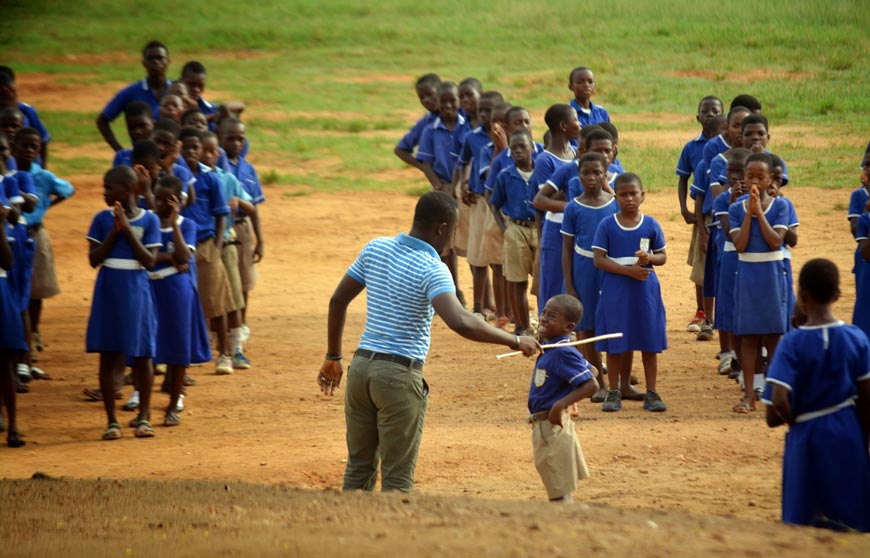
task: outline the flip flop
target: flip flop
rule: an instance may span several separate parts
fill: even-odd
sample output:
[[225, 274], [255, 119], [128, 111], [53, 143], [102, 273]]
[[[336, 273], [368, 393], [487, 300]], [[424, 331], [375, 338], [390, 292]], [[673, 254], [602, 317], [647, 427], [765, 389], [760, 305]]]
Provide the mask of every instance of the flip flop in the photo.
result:
[[128, 422], [128, 427], [136, 429], [139, 425], [140, 419], [136, 416]]
[[756, 406], [754, 398], [744, 397], [740, 402], [733, 407], [733, 412], [740, 414], [747, 414], [751, 412], [756, 410]]
[[120, 427], [121, 426], [117, 423], [114, 422], [109, 424], [107, 429], [103, 432], [102, 437], [103, 440], [116, 440], [122, 438], [123, 434]]
[[47, 373], [39, 368], [35, 367], [31, 367], [31, 375], [34, 380], [52, 380], [51, 376]]
[[140, 420], [136, 428], [135, 433], [135, 437], [140, 438], [147, 438], [154, 437], [155, 432], [151, 425], [149, 421], [145, 420]]
[[164, 422], [164, 427], [172, 427], [180, 425], [180, 419], [178, 415], [174, 412], [170, 412], [165, 415]]

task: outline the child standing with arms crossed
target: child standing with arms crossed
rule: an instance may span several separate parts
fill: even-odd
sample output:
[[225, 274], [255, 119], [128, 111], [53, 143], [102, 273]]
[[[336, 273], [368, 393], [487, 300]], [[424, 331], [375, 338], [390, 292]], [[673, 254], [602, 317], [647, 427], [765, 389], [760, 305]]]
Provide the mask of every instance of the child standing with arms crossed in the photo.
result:
[[[577, 325], [578, 337], [583, 340], [595, 336], [595, 313], [599, 298], [603, 272], [594, 266], [592, 245], [599, 223], [617, 212], [618, 208], [614, 196], [605, 190], [608, 162], [606, 157], [599, 153], [588, 153], [580, 159], [579, 175], [583, 184], [583, 193], [571, 201], [565, 208], [561, 232], [563, 236], [562, 257], [562, 268], [565, 279], [567, 294], [579, 299], [584, 310], [582, 318]], [[592, 402], [602, 403], [606, 395], [607, 385], [602, 372], [601, 355], [592, 344], [585, 344], [580, 349], [587, 361], [599, 371], [598, 380], [599, 389], [592, 397]]]
[[[587, 362], [574, 346], [551, 348], [537, 358], [530, 387], [528, 405], [530, 413], [529, 421], [533, 429], [532, 439], [535, 464], [546, 489], [549, 500], [570, 502], [578, 481], [587, 478], [589, 474], [573, 421], [567, 411], [575, 403], [592, 395], [598, 387], [595, 378], [598, 370]], [[540, 316], [538, 334], [549, 343], [566, 343], [583, 315], [583, 307], [576, 298], [566, 295], [557, 295], [548, 300]]]
[[601, 410], [611, 412], [621, 409], [621, 392], [630, 391], [631, 351], [641, 351], [646, 383], [643, 408], [653, 412], [665, 412], [666, 406], [656, 391], [657, 369], [657, 354], [667, 349], [665, 314], [660, 285], [652, 266], [663, 266], [667, 259], [664, 233], [656, 220], [641, 213], [640, 206], [645, 198], [640, 177], [633, 173], [626, 173], [617, 177], [614, 183], [614, 192], [620, 211], [600, 223], [592, 244], [594, 265], [604, 272], [596, 315], [595, 331], [598, 335], [622, 332], [624, 337], [596, 342], [596, 349], [607, 352], [607, 364], [610, 387]]
[[782, 519], [785, 523], [870, 532], [870, 460], [868, 456], [868, 435], [870, 431], [870, 341], [859, 328], [845, 324], [834, 317], [831, 306], [840, 297], [839, 274], [834, 262], [815, 258], [805, 264], [799, 275], [798, 303], [806, 319], [805, 324], [785, 336], [770, 364], [763, 399], [767, 405], [766, 416], [768, 427], [789, 424], [783, 460]]
[[86, 339], [87, 352], [100, 353], [99, 375], [101, 392], [109, 425], [101, 437], [105, 440], [114, 440], [123, 437], [115, 412], [115, 378], [122, 376], [127, 357], [134, 359], [134, 384], [138, 387], [140, 398], [139, 413], [135, 421], [135, 437], [153, 437], [154, 431], [150, 424], [150, 402], [153, 380], [152, 358], [154, 354], [157, 325], [153, 296], [146, 270], [153, 267], [160, 242], [160, 223], [156, 215], [136, 206], [135, 193], [138, 177], [131, 167], [119, 166], [107, 172], [104, 178], [104, 199], [109, 208], [98, 213], [94, 218], [87, 236], [90, 243], [89, 260], [92, 267], [101, 266], [95, 286]]

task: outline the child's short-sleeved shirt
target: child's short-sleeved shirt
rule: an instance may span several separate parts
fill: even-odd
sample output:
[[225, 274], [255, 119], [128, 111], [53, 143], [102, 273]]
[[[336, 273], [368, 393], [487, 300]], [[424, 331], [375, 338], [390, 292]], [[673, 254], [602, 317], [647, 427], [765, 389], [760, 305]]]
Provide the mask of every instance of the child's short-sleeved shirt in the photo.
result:
[[703, 160], [698, 162], [693, 178], [691, 187], [689, 193], [690, 197], [695, 201], [698, 195], [705, 195], [702, 205], [702, 213], [708, 215], [712, 209], [712, 197], [710, 194], [710, 175], [707, 171], [707, 165]]
[[469, 178], [469, 190], [474, 193], [480, 195], [485, 195], [485, 189], [483, 185], [485, 170], [481, 171], [481, 166], [485, 164], [488, 169], [488, 162], [484, 163], [485, 160], [480, 156], [483, 149], [488, 145], [492, 145], [488, 135], [484, 130], [482, 126], [478, 126], [465, 135], [462, 145], [459, 151], [458, 163], [462, 168], [471, 163], [471, 168]]
[[719, 154], [727, 151], [732, 148], [726, 141], [724, 137], [720, 134], [719, 134], [707, 142], [704, 147], [702, 156], [703, 160], [706, 164], [708, 169], [714, 157]]
[[514, 163], [500, 172], [495, 182], [490, 199], [490, 204], [511, 219], [526, 221], [533, 221], [535, 217], [535, 212], [530, 200], [529, 193], [532, 185], [518, 171]]
[[[191, 220], [179, 215], [177, 221], [185, 243], [191, 252], [195, 252], [196, 248], [197, 227], [195, 223]], [[171, 227], [159, 228], [161, 245], [158, 252], [163, 253], [175, 254], [175, 249], [173, 228]], [[172, 266], [170, 262], [157, 262], [150, 271], [153, 272]]]
[[[547, 184], [550, 178], [556, 171], [565, 166], [574, 166], [570, 164], [576, 159], [562, 159], [545, 149], [534, 158], [534, 173], [530, 179], [531, 187], [530, 191], [531, 201], [533, 201], [538, 192]], [[554, 213], [547, 210], [545, 218], [550, 221], [558, 223], [562, 223], [562, 217], [561, 213]]]
[[588, 257], [592, 257], [592, 247], [599, 223], [610, 217], [619, 211], [615, 198], [611, 198], [607, 203], [595, 207], [582, 204], [578, 198], [574, 198], [566, 206], [561, 231], [563, 235], [573, 237], [576, 251]]
[[861, 214], [866, 213], [866, 205], [870, 197], [870, 192], [867, 188], [863, 186], [851, 192], [847, 219], [859, 218]]
[[683, 148], [679, 159], [677, 165], [675, 173], [679, 176], [687, 178], [695, 174], [697, 165], [699, 161], [703, 160], [703, 151], [709, 139], [701, 132], [699, 135], [685, 144]]
[[602, 107], [590, 102], [590, 107], [588, 110], [583, 108], [575, 99], [572, 99], [569, 104], [575, 109], [582, 128], [583, 127], [604, 122], [610, 122], [610, 118], [608, 112]]
[[194, 175], [195, 203], [183, 209], [182, 215], [194, 221], [197, 225], [197, 243], [202, 242], [216, 235], [214, 217], [229, 215], [229, 209], [223, 191], [223, 186], [217, 174], [200, 162], [198, 174]]
[[720, 186], [727, 185], [727, 177], [726, 173], [727, 167], [727, 159], [724, 153], [716, 155], [712, 160], [708, 172], [709, 182], [711, 186], [718, 185]]
[[[496, 179], [503, 169], [514, 164], [509, 148], [506, 148], [499, 153], [492, 161], [489, 174], [484, 187], [488, 190], [492, 190]], [[536, 142], [534, 145], [534, 150], [532, 154], [532, 160], [534, 161], [538, 155], [544, 151], [544, 148], [542, 144]]]
[[240, 156], [236, 162], [227, 159], [227, 169], [239, 182], [250, 197], [250, 200], [255, 206], [266, 201], [257, 173], [253, 165]]
[[10, 204], [20, 204], [24, 203], [24, 199], [18, 187], [18, 180], [15, 174], [8, 174], [4, 175], [0, 172], [0, 186], [2, 186], [3, 191], [7, 205]]
[[466, 120], [462, 115], [457, 115], [457, 121], [453, 130], [447, 128], [440, 118], [436, 118], [432, 125], [424, 130], [421, 136], [416, 158], [422, 162], [429, 162], [441, 181], [445, 183], [451, 183], [453, 170], [458, 157], [453, 153], [455, 144], [463, 139], [470, 129]]
[[557, 191], [568, 192], [568, 184], [571, 179], [578, 177], [579, 167], [579, 161], [576, 159], [571, 162], [560, 167], [553, 172], [546, 182]]
[[[104, 108], [101, 113], [107, 120], [111, 122], [123, 112], [127, 105], [134, 101], [142, 101], [146, 103], [154, 110], [159, 109], [160, 102], [162, 98], [158, 98], [153, 90], [150, 86], [147, 77], [120, 90], [109, 102]], [[171, 81], [167, 79], [165, 85], [164, 92], [168, 90], [171, 85]]]
[[417, 121], [414, 125], [400, 140], [396, 146], [400, 149], [412, 153], [419, 144], [423, 131], [432, 125], [438, 117], [438, 113], [433, 112], [429, 112]]
[[[218, 175], [222, 183], [224, 196], [228, 203], [231, 198], [236, 197], [243, 201], [253, 203], [253, 200], [248, 192], [244, 188], [237, 178], [231, 173], [224, 170], [217, 166], [213, 171]], [[229, 213], [225, 220], [225, 229], [224, 238], [230, 237], [232, 227], [235, 221], [235, 215]], [[238, 214], [245, 215], [240, 208]]]
[[[585, 383], [595, 377], [589, 364], [575, 346], [567, 346], [547, 350], [537, 358], [529, 389], [528, 407], [531, 414], [549, 410], [558, 401]], [[563, 343], [568, 342], [568, 336], [549, 340], [549, 343]]]
[[[146, 248], [161, 247], [159, 218], [152, 212], [141, 208], [137, 208], [138, 213], [129, 219], [130, 226], [134, 234]], [[115, 226], [115, 222], [113, 209], [108, 208], [101, 211], [95, 215], [87, 235], [88, 240], [101, 244]], [[126, 234], [118, 234], [106, 259], [136, 260], [135, 252]]]
[[365, 328], [358, 348], [384, 353], [404, 356], [420, 362], [424, 362], [429, 351], [431, 324], [434, 313], [432, 303], [440, 294], [456, 292], [452, 277], [435, 249], [423, 240], [404, 234], [398, 236], [377, 238], [367, 244], [347, 271], [347, 275], [365, 287], [367, 292], [367, 314]]
[[[774, 198], [764, 213], [765, 217], [772, 228], [777, 229], [788, 229], [788, 204], [780, 198]], [[745, 195], [729, 206], [729, 217], [730, 233], [732, 237], [740, 230], [749, 207], [749, 196]], [[757, 218], [753, 217], [751, 221], [751, 230], [748, 243], [744, 253], [752, 254], [757, 253], [774, 252], [764, 239]], [[746, 260], [745, 255], [740, 258]]]
[[18, 108], [23, 116], [23, 126], [36, 129], [39, 133], [43, 144], [47, 144], [53, 139], [39, 117], [35, 108], [30, 105], [19, 101], [18, 104]]
[[34, 162], [31, 166], [29, 173], [32, 177], [36, 192], [37, 198], [37, 202], [36, 206], [32, 212], [24, 214], [28, 227], [33, 227], [42, 223], [44, 216], [51, 205], [53, 197], [59, 199], [66, 199], [73, 195], [74, 189], [70, 182], [59, 178], [51, 172], [43, 168]]
[[[639, 224], [631, 228], [623, 227], [619, 222], [616, 213], [610, 218], [603, 219], [597, 228], [593, 242], [592, 248], [604, 251], [607, 257], [620, 265], [629, 266], [637, 264], [635, 252], [641, 248], [643, 244], [648, 244], [647, 251], [656, 252], [663, 252], [666, 248], [665, 237], [660, 225], [653, 217], [642, 215]], [[652, 268], [652, 264], [644, 267]]]

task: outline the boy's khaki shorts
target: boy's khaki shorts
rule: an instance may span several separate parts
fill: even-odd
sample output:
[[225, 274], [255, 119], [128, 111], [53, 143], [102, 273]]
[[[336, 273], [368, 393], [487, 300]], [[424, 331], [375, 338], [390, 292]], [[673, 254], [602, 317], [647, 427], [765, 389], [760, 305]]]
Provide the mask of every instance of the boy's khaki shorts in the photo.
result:
[[56, 275], [53, 251], [50, 238], [44, 226], [40, 227], [31, 233], [35, 243], [35, 249], [31, 284], [32, 288], [30, 299], [45, 299], [58, 295], [60, 291]]
[[244, 293], [254, 290], [257, 277], [257, 270], [253, 260], [254, 254], [254, 238], [253, 229], [248, 218], [236, 221], [233, 228], [235, 232], [238, 243], [238, 268], [241, 281], [241, 288]]
[[217, 251], [213, 237], [197, 244], [196, 256], [198, 291], [206, 320], [222, 316], [233, 310], [233, 301], [231, 296], [229, 283], [224, 265]]
[[483, 253], [485, 236], [484, 231], [487, 221], [487, 215], [494, 221], [487, 203], [482, 197], [478, 197], [476, 203], [470, 207], [468, 240], [467, 261], [471, 266], [480, 267], [488, 266], [491, 262], [487, 261]]
[[563, 427], [555, 426], [547, 420], [533, 422], [532, 440], [535, 466], [543, 482], [549, 499], [561, 498], [571, 494], [577, 487], [577, 481], [588, 478], [589, 472], [579, 440], [576, 434], [574, 423], [568, 414], [564, 413], [562, 419]]
[[466, 257], [469, 249], [469, 237], [470, 217], [472, 209], [462, 201], [462, 196], [461, 185], [457, 185], [454, 192], [454, 196], [457, 201], [459, 209], [459, 220], [456, 226], [453, 245], [454, 249], [459, 256]]
[[689, 250], [688, 264], [692, 267], [690, 275], [690, 280], [697, 285], [703, 286], [704, 280], [704, 273], [706, 254], [705, 252], [706, 246], [700, 239], [701, 226], [706, 227], [713, 219], [709, 216], [705, 216], [705, 221], [703, 225], [699, 224], [693, 227], [692, 237]]
[[481, 197], [480, 201], [486, 209], [486, 218], [484, 224], [482, 244], [482, 259], [487, 261], [489, 265], [504, 265], [504, 235], [497, 223], [491, 209], [485, 199]]
[[537, 230], [533, 223], [529, 226], [523, 226], [508, 220], [504, 236], [504, 276], [507, 281], [517, 283], [526, 282], [534, 271], [535, 254], [538, 246]]
[[222, 252], [221, 258], [226, 272], [232, 304], [230, 312], [241, 309], [245, 306], [241, 280], [239, 270], [239, 247], [235, 244], [229, 244], [225, 242]]

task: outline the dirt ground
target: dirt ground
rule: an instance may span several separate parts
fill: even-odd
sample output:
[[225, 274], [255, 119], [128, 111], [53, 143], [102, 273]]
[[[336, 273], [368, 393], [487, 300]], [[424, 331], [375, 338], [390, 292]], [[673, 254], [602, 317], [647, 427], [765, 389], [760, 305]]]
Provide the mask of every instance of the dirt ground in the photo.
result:
[[[667, 236], [669, 263], [659, 270], [668, 316], [669, 349], [660, 357], [659, 391], [670, 408], [654, 416], [629, 401], [619, 414], [602, 414], [598, 405], [582, 404], [578, 430], [592, 475], [577, 492], [574, 507], [548, 505], [532, 460], [526, 401], [532, 362], [521, 357], [497, 361], [493, 356], [505, 349], [463, 341], [436, 318], [425, 373], [432, 391], [413, 495], [339, 495], [345, 458], [342, 392], [332, 400], [319, 394], [314, 380], [324, 352], [328, 296], [360, 249], [370, 238], [407, 231], [416, 199], [404, 193], [355, 193], [282, 196], [277, 186], [265, 189], [269, 200], [261, 209], [267, 244], [248, 320], [253, 333], [247, 351], [255, 367], [228, 377], [215, 377], [211, 365], [191, 369], [199, 384], [190, 390], [180, 428], [158, 428], [155, 439], [137, 440], [126, 430], [124, 439], [110, 444], [99, 439], [105, 420], [100, 404], [84, 401], [81, 389], [96, 386], [97, 357], [84, 353], [84, 335], [96, 271], [88, 267], [84, 236], [91, 218], [102, 206], [98, 176], [75, 176], [76, 196], [50, 211], [45, 223], [53, 238], [62, 296], [46, 301], [42, 329], [46, 346], [38, 364], [55, 379], [31, 383], [32, 393], [19, 396], [20, 425], [28, 446], [15, 450], [0, 446], [0, 535], [6, 555], [200, 555], [207, 551], [222, 555], [423, 555], [563, 556], [587, 550], [644, 556], [751, 555], [777, 554], [867, 556], [870, 537], [788, 527], [778, 523], [784, 429], [768, 430], [761, 411], [742, 416], [730, 412], [739, 395], [736, 384], [716, 375], [717, 342], [699, 342], [684, 329], [695, 309], [685, 261], [690, 231], [679, 218], [673, 189], [648, 195], [643, 210], [660, 221]], [[849, 191], [805, 187], [788, 192], [801, 218], [795, 270], [809, 257], [826, 255], [841, 266], [843, 296], [835, 307], [840, 318], [851, 319], [855, 281], [849, 272], [853, 249], [843, 209]], [[363, 296], [350, 307], [344, 341], [344, 354], [352, 353], [365, 321]], [[155, 417], [161, 416], [168, 396], [155, 396]], [[470, 295], [470, 273], [462, 269], [462, 287]], [[28, 480], [35, 472], [58, 480]], [[421, 179], [406, 170], [409, 186]]]

